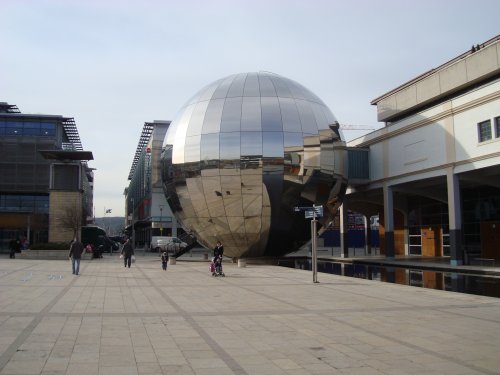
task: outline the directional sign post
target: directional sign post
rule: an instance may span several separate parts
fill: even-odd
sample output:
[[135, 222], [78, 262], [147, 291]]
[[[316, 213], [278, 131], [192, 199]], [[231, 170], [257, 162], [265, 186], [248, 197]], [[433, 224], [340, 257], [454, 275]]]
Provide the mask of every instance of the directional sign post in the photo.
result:
[[306, 219], [311, 218], [311, 235], [312, 257], [312, 264], [311, 266], [313, 274], [313, 283], [318, 283], [317, 278], [317, 222], [316, 217], [323, 217], [323, 206], [317, 206], [313, 205], [312, 207], [294, 207], [294, 212], [304, 211], [305, 217]]

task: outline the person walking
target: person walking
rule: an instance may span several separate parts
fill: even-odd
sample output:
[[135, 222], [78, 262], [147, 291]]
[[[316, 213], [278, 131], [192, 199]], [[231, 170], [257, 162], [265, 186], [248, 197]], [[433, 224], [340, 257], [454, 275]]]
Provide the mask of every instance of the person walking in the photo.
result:
[[132, 260], [132, 256], [134, 255], [134, 250], [131, 243], [129, 239], [127, 239], [122, 248], [121, 255], [123, 256], [124, 262], [124, 267], [126, 267], [130, 268]]
[[169, 258], [168, 254], [166, 251], [162, 253], [161, 259], [162, 265], [162, 269], [166, 271], [167, 270], [167, 266]]
[[214, 254], [213, 261], [216, 275], [223, 275], [222, 266], [222, 258], [224, 250], [223, 246], [220, 241], [218, 241], [214, 249]]
[[9, 244], [9, 247], [10, 251], [9, 256], [11, 259], [15, 259], [15, 253], [20, 251], [21, 248], [19, 239], [12, 239]]
[[214, 257], [217, 258], [218, 256], [222, 257], [223, 255], [224, 250], [223, 246], [220, 241], [218, 241], [214, 249]]
[[79, 275], [80, 263], [81, 257], [84, 250], [84, 247], [82, 243], [75, 237], [73, 241], [70, 246], [69, 257], [72, 263], [72, 273], [75, 275]]

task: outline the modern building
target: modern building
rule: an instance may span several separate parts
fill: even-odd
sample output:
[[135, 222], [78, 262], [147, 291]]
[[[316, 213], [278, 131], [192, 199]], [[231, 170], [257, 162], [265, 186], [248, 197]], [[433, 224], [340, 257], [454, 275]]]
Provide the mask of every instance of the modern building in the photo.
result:
[[452, 265], [470, 263], [471, 259], [500, 260], [500, 35], [484, 43], [374, 99], [372, 104], [377, 106], [378, 120], [385, 123], [384, 127], [348, 143], [348, 149], [359, 154], [364, 152], [366, 172], [353, 179], [349, 169], [349, 185], [342, 211], [352, 210], [367, 216], [379, 215], [381, 252], [390, 259], [398, 255], [436, 256], [449, 258]]
[[142, 131], [128, 177], [129, 185], [124, 191], [125, 199], [126, 222], [125, 226], [128, 233], [133, 239], [136, 247], [149, 248], [152, 236], [177, 236], [178, 227], [177, 222], [168, 205], [162, 188], [161, 171], [160, 165], [163, 141], [171, 121], [157, 121], [144, 123]]
[[168, 203], [184, 228], [194, 233], [199, 243], [208, 248], [213, 248], [218, 240], [223, 242], [225, 255], [232, 257], [277, 256], [297, 249], [311, 238], [310, 220], [305, 218], [304, 209], [312, 214], [314, 205], [324, 205], [325, 218], [336, 211], [341, 202], [347, 185], [346, 174], [346, 148], [334, 115], [318, 96], [297, 82], [269, 72], [235, 74], [218, 80], [204, 87], [187, 102], [169, 128], [165, 138], [162, 170]]
[[20, 112], [17, 106], [2, 102], [0, 108], [0, 250], [6, 251], [10, 240], [14, 238], [24, 238], [30, 243], [70, 241], [78, 225], [84, 225], [92, 218], [93, 196], [93, 170], [87, 166], [87, 160], [93, 160], [92, 153], [83, 149], [74, 119], [57, 115], [24, 114]]

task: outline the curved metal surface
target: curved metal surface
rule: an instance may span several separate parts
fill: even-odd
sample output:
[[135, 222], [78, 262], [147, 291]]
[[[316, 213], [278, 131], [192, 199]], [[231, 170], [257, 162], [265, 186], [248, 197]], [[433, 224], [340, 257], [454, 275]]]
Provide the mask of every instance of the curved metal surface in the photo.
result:
[[219, 239], [223, 244], [226, 256], [241, 257], [284, 254], [292, 251], [310, 238], [310, 225], [303, 215], [293, 212], [293, 207], [324, 203], [334, 213], [341, 202], [347, 185], [346, 157], [345, 144], [334, 115], [318, 97], [296, 82], [272, 73], [260, 72], [237, 74], [221, 79], [203, 88], [186, 103], [170, 126], [165, 138], [162, 171], [164, 189], [173, 212], [184, 227], [196, 235], [197, 241], [211, 249]]

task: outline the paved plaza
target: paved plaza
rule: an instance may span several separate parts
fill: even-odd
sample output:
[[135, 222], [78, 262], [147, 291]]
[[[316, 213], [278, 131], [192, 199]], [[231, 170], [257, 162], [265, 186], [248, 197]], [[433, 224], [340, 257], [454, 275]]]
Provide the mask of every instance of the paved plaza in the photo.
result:
[[52, 260], [0, 259], [0, 375], [15, 374], [127, 375], [144, 374], [493, 374], [500, 374], [500, 299], [392, 284], [319, 273], [318, 284], [312, 283], [312, 272], [264, 265], [249, 265], [245, 268], [225, 262], [226, 278], [210, 276], [207, 261], [178, 261], [164, 272], [157, 257], [139, 257], [129, 270], [116, 255], [102, 259], [82, 261], [80, 276], [72, 276], [70, 261]]

